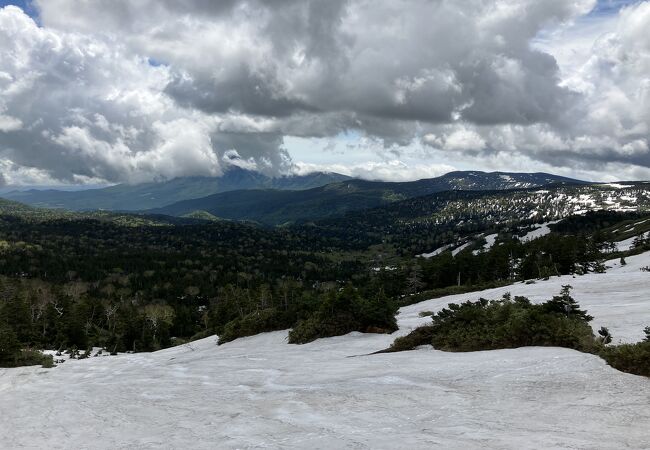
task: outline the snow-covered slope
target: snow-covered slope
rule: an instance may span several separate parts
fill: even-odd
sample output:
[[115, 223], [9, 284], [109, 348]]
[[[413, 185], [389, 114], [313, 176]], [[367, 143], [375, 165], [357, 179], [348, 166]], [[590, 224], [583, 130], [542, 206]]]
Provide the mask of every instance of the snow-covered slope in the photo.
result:
[[418, 313], [422, 311], [436, 312], [450, 303], [457, 303], [469, 300], [475, 301], [480, 298], [495, 299], [501, 298], [506, 292], [527, 297], [534, 302], [543, 302], [558, 294], [562, 286], [567, 284], [574, 287], [572, 295], [594, 318], [591, 326], [596, 330], [603, 326], [608, 327], [613, 336], [613, 343], [631, 343], [641, 341], [644, 336], [643, 329], [650, 324], [650, 297], [646, 287], [650, 282], [650, 272], [640, 271], [642, 267], [650, 266], [650, 252], [626, 258], [627, 265], [621, 266], [617, 259], [606, 262], [608, 269], [603, 275], [593, 273], [582, 276], [573, 276], [569, 275], [551, 278], [545, 281], [536, 281], [532, 284], [520, 283], [504, 287], [466, 294], [454, 295], [423, 302], [403, 308], [400, 315], [402, 329], [415, 327], [422, 323], [427, 322], [430, 318], [419, 318]]
[[[396, 336], [352, 334], [318, 341], [302, 346], [286, 345], [286, 332], [273, 332], [239, 340], [217, 347], [213, 338], [158, 352], [67, 362], [52, 370], [25, 368], [0, 371], [0, 447], [5, 448], [357, 448], [508, 448], [551, 448], [610, 449], [650, 447], [650, 380], [616, 371], [594, 356], [559, 348], [533, 348], [457, 354], [426, 349], [395, 354], [365, 355], [388, 346]], [[594, 326], [607, 325], [618, 340], [633, 341], [640, 338], [643, 326], [650, 325], [650, 297], [644, 294], [650, 275], [638, 269], [650, 264], [650, 253], [628, 258], [628, 266], [614, 266], [605, 274], [558, 278], [543, 282], [433, 300], [401, 309], [399, 335], [429, 319], [417, 317], [420, 311], [439, 309], [450, 302], [480, 297], [494, 298], [507, 291], [542, 301], [558, 291], [561, 284], [573, 284], [575, 298], [596, 317]]]

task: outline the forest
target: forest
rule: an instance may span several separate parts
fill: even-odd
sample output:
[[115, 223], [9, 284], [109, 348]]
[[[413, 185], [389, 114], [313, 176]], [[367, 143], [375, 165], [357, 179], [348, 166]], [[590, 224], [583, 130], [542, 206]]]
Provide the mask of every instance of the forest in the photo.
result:
[[[555, 223], [550, 234], [529, 242], [520, 239], [531, 228], [531, 221], [511, 219], [497, 226], [469, 211], [457, 211], [454, 223], [410, 228], [408, 233], [393, 232], [409, 226], [400, 215], [384, 220], [389, 211], [379, 209], [311, 222], [271, 228], [249, 223], [117, 214], [64, 213], [5, 204], [0, 213], [0, 364], [7, 366], [33, 363], [31, 351], [42, 349], [81, 351], [98, 346], [112, 353], [152, 351], [216, 334], [220, 343], [266, 331], [293, 328], [288, 341], [300, 344], [314, 339], [356, 331], [388, 333], [395, 330], [397, 307], [449, 292], [462, 292], [516, 281], [603, 270], [603, 259], [615, 255], [613, 241], [616, 224], [633, 222], [643, 216], [639, 213], [594, 212]], [[467, 242], [464, 249], [454, 254], [448, 250], [430, 258], [416, 257], [413, 250]], [[485, 234], [495, 234], [495, 244], [485, 249]], [[650, 244], [641, 239], [632, 251], [647, 249]]]

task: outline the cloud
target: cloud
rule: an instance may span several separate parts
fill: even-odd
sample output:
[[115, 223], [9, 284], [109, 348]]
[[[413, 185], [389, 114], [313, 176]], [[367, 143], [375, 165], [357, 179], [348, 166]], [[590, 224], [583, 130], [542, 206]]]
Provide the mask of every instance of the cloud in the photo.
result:
[[0, 134], [0, 154], [17, 165], [46, 171], [51, 178], [69, 182], [79, 179], [97, 179], [113, 181], [137, 181], [196, 173], [219, 174], [221, 168], [212, 147], [210, 134], [217, 126], [213, 120], [189, 111], [182, 111], [162, 93], [170, 78], [167, 68], [150, 66], [143, 58], [127, 53], [118, 45], [83, 35], [40, 28], [18, 8], [8, 7], [0, 10], [0, 89], [4, 109], [14, 117], [0, 120], [4, 133]]
[[[526, 0], [454, 2], [450, 0], [185, 0], [111, 0], [35, 0], [40, 26], [16, 7], [0, 9], [0, 157], [19, 167], [43, 171], [54, 180], [97, 180], [134, 182], [188, 175], [220, 175], [229, 164], [242, 165], [272, 174], [310, 167], [291, 160], [286, 143], [293, 137], [334, 139], [350, 131], [371, 142], [381, 162], [362, 165], [346, 154], [340, 162], [363, 176], [404, 177], [407, 169], [393, 161], [401, 160], [408, 167], [429, 167], [418, 174], [432, 173], [461, 157], [474, 162], [474, 168], [488, 167], [492, 161], [529, 161], [529, 167], [583, 168], [587, 171], [623, 166], [628, 173], [640, 173], [650, 165], [648, 143], [650, 120], [650, 37], [650, 1], [625, 6], [618, 14], [593, 18], [607, 27], [592, 26], [585, 17], [596, 5], [595, 0]], [[440, 159], [411, 164], [412, 142], [420, 142], [419, 154]], [[348, 153], [358, 151], [360, 146], [349, 146]]]
[[22, 120], [9, 116], [0, 114], [0, 132], [7, 132], [14, 131], [18, 130], [22, 128]]
[[336, 164], [318, 164], [296, 163], [294, 170], [296, 174], [302, 175], [317, 171], [341, 173], [352, 177], [369, 180], [400, 181], [409, 181], [437, 177], [456, 169], [452, 166], [444, 164], [420, 164], [410, 165], [399, 160], [391, 160], [382, 162], [372, 162], [348, 165]]
[[647, 178], [650, 156], [650, 45], [647, 30], [650, 25], [650, 2], [641, 2], [623, 8], [617, 16], [593, 19], [599, 26], [597, 31], [590, 22], [576, 30], [570, 28], [545, 37], [537, 46], [551, 53], [557, 53], [562, 64], [559, 84], [570, 89], [572, 98], [560, 115], [561, 119], [528, 124], [512, 122], [505, 124], [458, 123], [427, 127], [423, 142], [436, 150], [449, 150], [448, 137], [473, 135], [473, 144], [463, 145], [468, 139], [459, 139], [460, 145], [452, 145], [453, 149], [471, 155], [483, 165], [494, 155], [525, 158], [529, 165], [546, 166], [553, 172], [572, 167], [574, 173], [588, 173], [591, 179], [637, 175]]

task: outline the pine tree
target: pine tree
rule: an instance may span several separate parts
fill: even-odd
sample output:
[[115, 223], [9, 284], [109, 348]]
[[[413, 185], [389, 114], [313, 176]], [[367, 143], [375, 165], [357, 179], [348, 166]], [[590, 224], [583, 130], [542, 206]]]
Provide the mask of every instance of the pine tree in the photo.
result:
[[406, 281], [407, 281], [407, 292], [410, 294], [414, 294], [420, 291], [425, 284], [421, 281], [421, 270], [420, 266], [416, 264], [411, 269], [409, 276]]
[[559, 295], [555, 296], [545, 304], [546, 310], [558, 313], [564, 314], [568, 317], [573, 318], [578, 318], [587, 322], [593, 320], [592, 316], [588, 315], [586, 311], [580, 309], [580, 307], [576, 300], [571, 295], [571, 291], [573, 287], [569, 285], [563, 285]]

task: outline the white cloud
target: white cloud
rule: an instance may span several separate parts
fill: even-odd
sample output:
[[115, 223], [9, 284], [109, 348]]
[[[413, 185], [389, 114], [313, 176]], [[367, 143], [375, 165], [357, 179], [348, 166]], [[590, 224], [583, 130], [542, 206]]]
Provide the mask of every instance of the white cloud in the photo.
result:
[[446, 150], [453, 151], [462, 150], [460, 151], [471, 150], [475, 151], [478, 150], [482, 150], [485, 148], [486, 144], [485, 140], [475, 131], [464, 128], [458, 128], [445, 137], [443, 147]]
[[[36, 0], [41, 27], [16, 7], [0, 8], [0, 158], [18, 166], [36, 168], [55, 180], [141, 181], [187, 175], [217, 175], [233, 164], [273, 173], [287, 172], [293, 166], [288, 152], [297, 138], [334, 139], [337, 152], [322, 152], [322, 147], [314, 147], [312, 158], [298, 157], [299, 162], [323, 165], [361, 176], [394, 179], [430, 174], [460, 160], [471, 169], [491, 168], [496, 162], [512, 166], [517, 160], [532, 170], [593, 174], [606, 169], [642, 175], [650, 164], [650, 32], [650, 1], [639, 1], [614, 16], [584, 16], [596, 5], [595, 0], [469, 0], [461, 2], [418, 0], [225, 0], [221, 1], [127, 0]], [[347, 131], [358, 135], [357, 142], [340, 141]]]
[[0, 56], [0, 91], [4, 109], [15, 117], [0, 114], [0, 129], [6, 133], [0, 137], [0, 154], [18, 166], [39, 168], [52, 180], [71, 182], [82, 179], [139, 182], [154, 179], [196, 174], [218, 175], [222, 169], [211, 136], [219, 122], [198, 112], [182, 110], [163, 92], [169, 81], [169, 70], [164, 67], [153, 67], [141, 57], [132, 54], [113, 42], [83, 35], [40, 28], [18, 8], [7, 7], [0, 10]]
[[348, 165], [338, 164], [316, 164], [297, 162], [292, 172], [301, 175], [318, 171], [339, 173], [353, 177], [369, 180], [402, 181], [410, 181], [436, 177], [455, 170], [453, 166], [442, 164], [420, 164], [410, 165], [398, 160], [392, 160], [381, 162], [372, 162]]
[[21, 129], [23, 124], [21, 120], [7, 115], [0, 114], [0, 132], [4, 132], [15, 131]]

